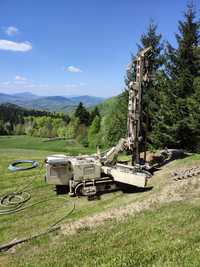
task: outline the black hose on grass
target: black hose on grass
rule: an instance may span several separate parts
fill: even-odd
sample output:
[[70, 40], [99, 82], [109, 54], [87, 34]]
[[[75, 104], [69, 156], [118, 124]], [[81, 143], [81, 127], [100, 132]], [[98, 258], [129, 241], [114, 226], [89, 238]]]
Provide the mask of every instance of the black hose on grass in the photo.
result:
[[[6, 215], [18, 212], [34, 206], [48, 201], [54, 198], [51, 197], [34, 203], [29, 205], [24, 206], [25, 203], [31, 199], [31, 194], [25, 191], [24, 190], [31, 185], [37, 176], [35, 175], [32, 180], [28, 183], [20, 190], [16, 192], [12, 192], [0, 197], [0, 215]], [[62, 227], [57, 225], [60, 223], [70, 215], [75, 209], [75, 203], [74, 201], [72, 209], [65, 215], [48, 227], [46, 231], [34, 235], [30, 237], [25, 238], [16, 240], [12, 242], [2, 245], [0, 245], [0, 252], [3, 252], [8, 250], [14, 246], [15, 246], [22, 243], [27, 242], [40, 237], [54, 231], [58, 230]], [[8, 168], [12, 171], [18, 171], [27, 170], [38, 167], [39, 163], [35, 161], [23, 160], [21, 161], [16, 161], [8, 166], [12, 166], [12, 168]], [[32, 166], [28, 167], [16, 167], [16, 165], [21, 163], [32, 163]], [[41, 168], [38, 173], [40, 173], [42, 169], [42, 165]]]
[[[36, 179], [37, 175], [34, 175], [33, 179], [26, 184], [23, 188], [15, 192], [11, 192], [6, 194], [7, 195], [0, 196], [0, 215], [12, 214], [13, 213], [20, 211], [24, 209], [24, 204], [31, 199], [31, 194], [25, 191], [24, 190], [32, 184], [35, 179]], [[39, 162], [32, 160], [17, 160], [9, 165], [8, 169], [12, 171], [12, 172], [29, 170], [35, 168], [39, 167]], [[17, 165], [22, 163], [30, 163], [33, 165], [26, 167], [17, 167]], [[42, 167], [42, 165], [38, 173], [40, 174]]]
[[30, 241], [37, 238], [41, 237], [57, 230], [59, 230], [61, 229], [61, 225], [58, 225], [58, 224], [69, 216], [75, 209], [75, 203], [74, 201], [72, 209], [64, 216], [54, 223], [48, 227], [46, 231], [36, 234], [32, 236], [21, 239], [16, 240], [6, 244], [0, 245], [0, 252], [4, 252], [17, 245], [23, 243]]
[[31, 199], [31, 195], [27, 192], [23, 191], [25, 192], [12, 192], [1, 197], [0, 200], [0, 215], [12, 214], [13, 213], [19, 211], [26, 202]]

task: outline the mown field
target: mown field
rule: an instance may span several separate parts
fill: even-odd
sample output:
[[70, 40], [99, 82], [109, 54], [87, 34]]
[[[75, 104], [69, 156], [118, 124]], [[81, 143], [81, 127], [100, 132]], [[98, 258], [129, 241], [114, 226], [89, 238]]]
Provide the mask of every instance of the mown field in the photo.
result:
[[60, 140], [45, 142], [46, 139], [44, 138], [19, 135], [21, 136], [0, 136], [0, 148], [3, 149], [11, 148], [18, 149], [38, 150], [49, 151], [60, 152], [64, 152], [67, 154], [73, 155], [77, 155], [80, 153], [85, 154], [94, 152], [94, 149], [86, 148], [76, 142], [77, 141], [71, 140]]
[[[32, 235], [43, 231], [70, 211], [75, 202], [75, 211], [60, 223], [73, 225], [82, 220], [82, 224], [72, 236], [62, 231], [58, 231], [21, 245], [15, 247], [7, 252], [0, 253], [0, 266], [112, 266], [199, 266], [200, 258], [200, 206], [199, 177], [194, 178], [188, 183], [179, 188], [179, 184], [174, 182], [174, 191], [163, 191], [164, 201], [159, 201], [157, 194], [162, 195], [162, 191], [170, 185], [170, 174], [173, 169], [200, 164], [200, 155], [192, 155], [184, 159], [173, 162], [155, 174], [149, 185], [154, 188], [145, 192], [125, 192], [119, 191], [103, 195], [100, 200], [89, 201], [85, 198], [69, 198], [68, 195], [61, 197], [56, 196], [53, 186], [46, 185], [43, 178], [45, 171], [43, 164], [44, 158], [48, 155], [55, 152], [78, 153], [85, 153], [85, 149], [80, 146], [70, 145], [64, 140], [60, 141], [42, 143], [38, 138], [18, 137], [1, 137], [0, 142], [0, 195], [21, 189], [33, 179], [33, 181], [26, 190], [31, 194], [31, 199], [26, 206], [41, 202], [18, 213], [0, 216], [0, 245], [14, 240]], [[7, 168], [10, 162], [17, 159], [34, 159], [39, 161], [42, 168], [24, 172], [10, 172]], [[100, 225], [96, 219], [92, 228], [88, 227], [87, 223], [84, 224], [84, 218], [95, 216], [101, 219], [104, 213], [110, 211], [112, 216], [112, 210], [115, 210], [115, 215]], [[152, 202], [147, 210], [141, 208], [140, 212], [134, 213], [132, 207], [125, 215], [121, 215], [124, 207], [128, 208], [135, 203], [145, 203], [146, 199]], [[118, 218], [116, 210], [119, 210], [119, 214], [122, 218]], [[172, 201], [168, 202], [171, 197]]]

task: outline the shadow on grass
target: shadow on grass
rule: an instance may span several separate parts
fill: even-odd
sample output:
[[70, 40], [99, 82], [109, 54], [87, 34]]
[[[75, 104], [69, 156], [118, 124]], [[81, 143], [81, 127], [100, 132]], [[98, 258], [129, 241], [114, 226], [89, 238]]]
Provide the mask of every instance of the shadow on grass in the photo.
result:
[[146, 188], [141, 188], [129, 185], [126, 185], [118, 183], [119, 188], [111, 191], [98, 192], [97, 194], [93, 195], [87, 197], [88, 201], [101, 200], [101, 196], [103, 196], [103, 195], [119, 191], [123, 192], [125, 194], [129, 194], [140, 193], [147, 192], [153, 189], [153, 186], [145, 187]]
[[127, 185], [123, 185], [121, 191], [124, 193], [128, 194], [137, 193], [141, 193], [145, 192], [150, 191], [153, 189], [153, 186], [151, 186], [143, 188], [132, 186]]

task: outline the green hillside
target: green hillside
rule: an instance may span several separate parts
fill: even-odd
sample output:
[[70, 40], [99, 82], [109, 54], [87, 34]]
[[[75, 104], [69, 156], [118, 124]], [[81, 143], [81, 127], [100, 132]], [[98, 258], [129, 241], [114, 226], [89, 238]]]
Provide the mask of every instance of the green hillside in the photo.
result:
[[102, 116], [104, 116], [110, 112], [115, 106], [118, 100], [118, 96], [114, 96], [114, 97], [107, 99], [102, 103], [98, 105], [98, 107]]
[[[75, 202], [75, 210], [61, 222], [61, 230], [15, 247], [6, 252], [0, 252], [0, 267], [14, 266], [101, 266], [198, 266], [200, 258], [198, 251], [200, 244], [199, 226], [200, 226], [199, 192], [200, 185], [198, 176], [179, 181], [174, 181], [171, 176], [172, 171], [182, 168], [200, 165], [200, 155], [195, 154], [180, 160], [175, 161], [164, 167], [155, 174], [149, 183], [149, 189], [145, 192], [132, 191], [128, 192], [117, 191], [112, 193], [102, 195], [100, 200], [90, 201], [83, 197], [74, 199], [65, 195], [61, 198], [56, 196], [53, 186], [45, 184], [44, 179], [45, 169], [43, 165], [44, 159], [47, 155], [61, 151], [71, 153], [75, 150], [75, 144], [66, 146], [66, 150], [61, 150], [64, 140], [56, 141], [54, 148], [51, 142], [47, 142], [41, 148], [41, 141], [36, 138], [25, 139], [28, 137], [1, 137], [0, 142], [0, 151], [1, 155], [0, 164], [0, 194], [18, 190], [28, 184], [30, 185], [26, 189], [31, 195], [31, 200], [26, 204], [31, 206], [18, 214], [0, 216], [0, 245], [4, 244], [13, 240], [33, 235], [44, 231], [51, 225], [67, 214], [72, 208]], [[10, 163], [17, 159], [33, 159], [40, 161], [41, 169], [24, 172], [10, 172], [7, 168]], [[76, 153], [86, 153], [80, 146], [76, 148]]]

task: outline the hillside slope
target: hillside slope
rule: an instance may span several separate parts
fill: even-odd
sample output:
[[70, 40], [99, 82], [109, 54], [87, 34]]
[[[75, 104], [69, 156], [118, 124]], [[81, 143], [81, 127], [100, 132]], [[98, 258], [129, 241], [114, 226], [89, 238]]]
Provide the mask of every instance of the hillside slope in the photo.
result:
[[197, 266], [200, 259], [198, 251], [200, 244], [200, 235], [198, 230], [200, 225], [200, 177], [198, 176], [175, 182], [170, 173], [177, 169], [200, 165], [200, 155], [192, 155], [184, 159], [175, 161], [167, 165], [153, 176], [149, 184], [149, 190], [143, 192], [133, 191], [125, 192], [119, 191], [108, 194], [102, 195], [100, 200], [88, 202], [86, 198], [70, 198], [65, 195], [63, 199], [56, 197], [52, 186], [45, 186], [43, 179], [44, 169], [42, 165], [41, 174], [36, 170], [20, 173], [11, 173], [7, 171], [8, 164], [15, 159], [31, 158], [39, 160], [42, 164], [43, 160], [50, 152], [32, 150], [10, 149], [5, 149], [6, 145], [1, 150], [0, 171], [1, 194], [13, 190], [17, 190], [29, 182], [32, 177], [36, 177], [29, 190], [32, 196], [30, 204], [49, 198], [49, 201], [31, 207], [20, 213], [0, 217], [0, 244], [19, 238], [32, 235], [42, 231], [69, 212], [75, 202], [75, 211], [62, 221], [62, 230], [33, 241], [18, 246], [5, 253], [0, 253], [0, 266], [104, 266]]
[[97, 105], [102, 116], [104, 116], [110, 112], [115, 106], [117, 102], [118, 98], [118, 96], [113, 96], [115, 97], [110, 97], [112, 98], [107, 99], [101, 103]]

